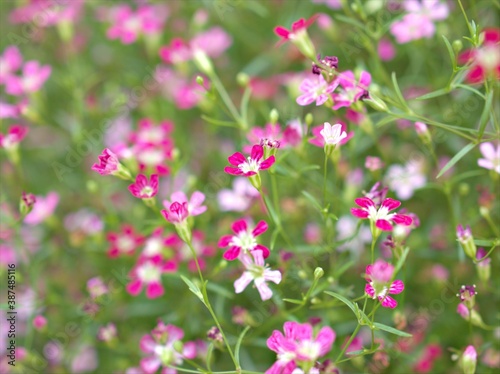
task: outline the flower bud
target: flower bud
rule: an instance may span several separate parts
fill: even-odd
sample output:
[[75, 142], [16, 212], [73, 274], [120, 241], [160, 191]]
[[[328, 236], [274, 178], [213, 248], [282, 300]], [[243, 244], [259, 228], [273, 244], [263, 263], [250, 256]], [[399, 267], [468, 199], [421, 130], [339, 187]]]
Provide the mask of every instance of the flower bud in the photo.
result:
[[457, 238], [467, 256], [468, 256], [472, 259], [475, 259], [477, 250], [471, 231], [470, 226], [462, 227], [464, 226], [458, 224], [456, 234], [457, 232]]
[[26, 194], [23, 190], [22, 196], [20, 200], [19, 209], [22, 216], [24, 216], [28, 214], [33, 208], [33, 207], [36, 202], [36, 197], [32, 194], [30, 193]]
[[269, 117], [270, 119], [270, 123], [274, 125], [275, 124], [276, 124], [279, 118], [279, 114], [276, 108], [273, 108], [270, 113]]
[[384, 112], [388, 112], [388, 108], [384, 101], [382, 100], [371, 92], [370, 92], [367, 97], [362, 99], [363, 102], [367, 104], [374, 109], [378, 111]]
[[247, 87], [250, 81], [248, 74], [241, 72], [239, 74], [238, 72], [236, 79], [238, 84], [242, 87]]
[[476, 369], [477, 358], [477, 354], [475, 349], [474, 346], [470, 345], [468, 346], [467, 346], [462, 356], [460, 363], [464, 374], [474, 374]]
[[305, 117], [305, 122], [308, 127], [313, 123], [314, 119], [313, 115], [311, 113], [307, 113]]
[[457, 39], [458, 40], [453, 41], [452, 45], [453, 51], [457, 54], [462, 50], [463, 46], [463, 44], [461, 40]]
[[321, 267], [317, 267], [314, 271], [314, 276], [315, 280], [317, 280], [324, 276], [324, 271]]
[[203, 87], [204, 85], [204, 79], [203, 77], [198, 75], [196, 78], [196, 83]]
[[212, 63], [210, 59], [205, 53], [205, 52], [200, 49], [195, 49], [194, 53], [193, 54], [194, 61], [196, 65], [201, 71], [202, 72], [209, 76], [213, 75], [213, 67]]

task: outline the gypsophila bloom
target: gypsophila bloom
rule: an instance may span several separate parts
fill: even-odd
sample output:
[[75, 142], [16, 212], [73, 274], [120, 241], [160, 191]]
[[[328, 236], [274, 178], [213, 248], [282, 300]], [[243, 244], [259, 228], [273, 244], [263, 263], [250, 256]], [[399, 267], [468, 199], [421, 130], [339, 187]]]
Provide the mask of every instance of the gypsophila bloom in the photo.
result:
[[484, 168], [495, 171], [495, 172], [500, 174], [500, 144], [496, 147], [491, 143], [481, 143], [479, 148], [483, 157], [478, 160], [478, 165]]
[[367, 95], [369, 86], [371, 82], [371, 76], [368, 72], [364, 71], [361, 72], [358, 82], [352, 71], [346, 71], [339, 74], [337, 78], [339, 84], [341, 88], [339, 92], [332, 94], [332, 97], [334, 104], [332, 109], [337, 110], [342, 107], [349, 107], [362, 98]]
[[24, 139], [28, 132], [28, 127], [20, 125], [11, 125], [6, 135], [0, 133], [0, 147], [7, 149], [13, 149], [17, 147], [20, 142]]
[[460, 301], [465, 303], [466, 306], [470, 309], [474, 308], [475, 300], [475, 295], [477, 295], [476, 286], [477, 285], [462, 285], [459, 292], [456, 296], [460, 298]]
[[[324, 133], [325, 125], [320, 125], [312, 128], [311, 130], [313, 137], [307, 141], [313, 145], [318, 147], [325, 148], [327, 144], [323, 135], [322, 132]], [[337, 144], [342, 145], [346, 144], [354, 135], [354, 131], [347, 132], [347, 127], [345, 123], [341, 121], [334, 121], [342, 126], [340, 130], [341, 134], [346, 133], [346, 136], [341, 139]]]
[[300, 37], [300, 35], [307, 32], [307, 28], [313, 24], [317, 20], [317, 15], [316, 15], [306, 20], [302, 18], [292, 24], [292, 28], [293, 29], [289, 30], [281, 26], [277, 26], [274, 30], [275, 34], [281, 38], [280, 44], [281, 44], [287, 41], [293, 41]]
[[477, 357], [477, 353], [474, 347], [475, 346], [469, 345], [465, 349], [460, 361], [460, 364], [462, 368], [464, 374], [474, 374], [476, 371]]
[[113, 174], [118, 172], [119, 165], [119, 161], [117, 156], [107, 148], [105, 148], [102, 153], [98, 158], [99, 162], [94, 164], [91, 169], [97, 172], [102, 175], [106, 175]]
[[107, 342], [109, 342], [115, 338], [116, 338], [117, 334], [117, 330], [115, 324], [111, 323], [106, 324], [108, 325], [102, 326], [100, 327], [97, 333], [97, 338], [102, 341]]
[[241, 277], [234, 282], [235, 293], [241, 293], [247, 286], [253, 280], [256, 287], [263, 301], [270, 299], [272, 296], [272, 292], [266, 282], [270, 281], [279, 284], [282, 278], [280, 271], [276, 270], [270, 270], [264, 262], [263, 252], [260, 250], [253, 250], [251, 254], [243, 253], [239, 258], [245, 267], [246, 268]]
[[136, 296], [140, 293], [144, 286], [146, 289], [146, 296], [150, 299], [157, 298], [163, 295], [164, 289], [161, 280], [161, 274], [169, 272], [175, 272], [177, 269], [177, 264], [173, 261], [168, 261], [164, 262], [160, 257], [154, 257], [149, 259], [145, 258], [140, 258], [130, 274], [131, 281], [127, 284], [126, 289], [129, 294]]
[[382, 160], [378, 157], [371, 156], [367, 156], [365, 160], [365, 168], [373, 172], [374, 171], [382, 169], [384, 166], [384, 164]]
[[461, 245], [465, 252], [471, 259], [475, 259], [477, 251], [477, 248], [474, 242], [474, 239], [472, 235], [472, 232], [469, 225], [464, 228], [460, 223], [457, 227], [456, 231], [457, 239]]
[[388, 168], [385, 179], [387, 184], [391, 190], [393, 190], [398, 198], [402, 200], [406, 200], [412, 197], [415, 190], [424, 187], [427, 182], [427, 178], [423, 172], [421, 163], [417, 161], [412, 160], [403, 166], [401, 165], [392, 165]]
[[347, 133], [342, 129], [342, 124], [336, 124], [332, 125], [325, 121], [323, 130], [319, 133], [324, 137], [325, 145], [336, 145], [340, 143], [344, 139], [347, 137]]
[[38, 316], [35, 316], [32, 323], [33, 323], [33, 327], [38, 330], [42, 330], [47, 324], [47, 320], [44, 316], [40, 315], [36, 315]]
[[217, 194], [217, 199], [220, 211], [236, 211], [240, 212], [249, 208], [255, 198], [259, 197], [259, 193], [246, 178], [238, 177], [233, 180], [233, 189], [222, 189]]
[[232, 229], [236, 235], [228, 235], [221, 237], [218, 244], [219, 248], [230, 247], [223, 255], [224, 258], [231, 261], [237, 258], [241, 252], [246, 253], [256, 250], [261, 250], [264, 258], [268, 257], [270, 252], [268, 248], [262, 245], [257, 243], [256, 237], [267, 231], [268, 226], [265, 221], [258, 222], [254, 229], [251, 231], [245, 219], [241, 219], [233, 223]]
[[141, 351], [149, 355], [142, 359], [140, 365], [145, 374], [151, 374], [156, 373], [160, 366], [164, 367], [162, 373], [167, 374], [175, 374], [178, 372], [174, 369], [169, 369], [168, 366], [178, 366], [182, 364], [184, 359], [194, 359], [196, 356], [196, 344], [192, 342], [181, 343], [184, 336], [183, 330], [173, 325], [164, 325], [163, 322], [159, 322], [158, 326], [153, 330], [151, 334], [145, 335], [141, 338], [140, 345]]
[[202, 205], [205, 199], [205, 195], [198, 191], [193, 192], [189, 200], [189, 202], [185, 193], [181, 191], [177, 191], [171, 195], [171, 201], [165, 200], [163, 202], [165, 209], [161, 211], [162, 214], [166, 220], [174, 224], [178, 224], [183, 222], [190, 216], [196, 216], [205, 212], [207, 208], [206, 206]]
[[384, 199], [378, 210], [373, 200], [367, 197], [363, 197], [355, 199], [355, 203], [362, 208], [351, 208], [351, 213], [355, 216], [362, 219], [369, 219], [376, 228], [385, 231], [392, 231], [393, 227], [392, 224], [397, 224], [407, 226], [411, 225], [412, 221], [411, 217], [402, 214], [392, 213], [388, 213], [391, 211], [398, 208], [401, 204], [399, 201], [389, 198]]
[[392, 294], [400, 294], [404, 289], [404, 283], [400, 280], [391, 281], [394, 271], [394, 266], [380, 259], [373, 264], [366, 267], [366, 277], [367, 283], [365, 287], [365, 293], [374, 299], [378, 298], [383, 307], [394, 309], [397, 305], [397, 302], [391, 297], [387, 295]]
[[320, 65], [318, 65], [314, 63], [312, 65], [312, 73], [316, 75], [320, 75], [323, 70], [329, 76], [333, 76], [333, 71], [337, 69], [338, 67], [338, 58], [335, 56], [326, 56], [323, 58], [321, 58], [321, 55], [317, 55], [318, 63], [319, 61]]
[[137, 175], [135, 183], [131, 184], [128, 188], [131, 194], [135, 197], [142, 199], [148, 199], [153, 197], [157, 194], [158, 190], [158, 175], [156, 174], [151, 175], [149, 181], [144, 174]]
[[470, 67], [467, 73], [466, 80], [470, 83], [475, 84], [483, 82], [486, 79], [490, 77], [496, 80], [500, 80], [500, 52], [499, 48], [500, 44], [500, 28], [487, 28], [480, 34], [484, 41], [480, 46], [474, 49], [467, 50], [458, 56], [458, 61], [463, 64], [469, 63]]
[[87, 289], [90, 295], [93, 299], [97, 298], [108, 293], [108, 288], [104, 283], [100, 277], [95, 277], [90, 279], [89, 279], [87, 283]]
[[108, 251], [108, 255], [113, 258], [118, 256], [122, 254], [132, 255], [137, 248], [142, 244], [144, 240], [143, 236], [135, 233], [134, 228], [130, 225], [123, 225], [121, 231], [122, 232], [109, 232], [106, 237], [108, 242], [112, 245]]
[[269, 374], [295, 373], [303, 371], [294, 371], [307, 368], [308, 370], [315, 364], [318, 358], [324, 356], [330, 351], [336, 336], [335, 332], [331, 328], [327, 326], [322, 327], [314, 338], [313, 333], [313, 327], [308, 323], [301, 324], [296, 322], [286, 321], [283, 327], [284, 334], [277, 330], [273, 331], [272, 335], [268, 338], [267, 343], [268, 348], [277, 353], [277, 361], [264, 373]]
[[59, 202], [59, 195], [55, 192], [50, 192], [45, 196], [36, 196], [36, 203], [31, 211], [25, 216], [24, 221], [27, 225], [33, 226], [37, 225], [41, 223], [47, 219], [52, 216]]
[[265, 170], [272, 166], [275, 161], [275, 157], [271, 156], [264, 160], [261, 160], [263, 156], [263, 147], [260, 145], [254, 145], [251, 152], [251, 156], [246, 159], [242, 154], [238, 152], [229, 157], [228, 160], [230, 164], [237, 167], [225, 167], [225, 172], [232, 175], [241, 175], [249, 177], [257, 174], [261, 170]]
[[322, 75], [319, 75], [313, 79], [306, 78], [299, 87], [299, 89], [303, 94], [296, 99], [297, 104], [304, 106], [308, 105], [314, 102], [319, 106], [325, 103], [333, 92], [338, 86], [339, 84], [337, 80], [335, 80], [330, 83], [326, 82]]
[[9, 95], [19, 96], [33, 93], [39, 91], [51, 74], [51, 67], [47, 65], [42, 66], [38, 61], [27, 61], [22, 68], [22, 76], [12, 75], [7, 75], [5, 78], [5, 90]]

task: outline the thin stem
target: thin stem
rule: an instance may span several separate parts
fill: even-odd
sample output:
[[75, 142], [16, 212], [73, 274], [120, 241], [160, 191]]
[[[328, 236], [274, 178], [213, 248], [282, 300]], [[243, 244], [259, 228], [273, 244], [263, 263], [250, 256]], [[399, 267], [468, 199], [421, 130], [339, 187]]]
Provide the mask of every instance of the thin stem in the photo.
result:
[[338, 363], [339, 361], [343, 356], [347, 348], [348, 348], [358, 332], [361, 326], [359, 322], [354, 331], [347, 342], [344, 346], [340, 353], [337, 357], [335, 361], [335, 363]]
[[325, 152], [324, 166], [324, 170], [323, 191], [323, 206], [327, 205], [326, 204], [326, 192], [327, 174], [327, 168], [328, 158]]
[[210, 303], [206, 289], [206, 284], [199, 265], [196, 252], [192, 245], [190, 239], [187, 243], [192, 253], [200, 279], [202, 287], [202, 291], [203, 297], [205, 304], [222, 336], [227, 349], [236, 368], [236, 372], [239, 373], [241, 372], [241, 368], [234, 355], [230, 345], [227, 338], [217, 317], [213, 310], [213, 309]]
[[239, 125], [242, 130], [246, 130], [247, 124], [243, 120], [240, 115], [237, 109], [228, 94], [216, 73], [214, 71], [210, 74], [210, 78], [221, 98], [230, 112], [234, 119]]

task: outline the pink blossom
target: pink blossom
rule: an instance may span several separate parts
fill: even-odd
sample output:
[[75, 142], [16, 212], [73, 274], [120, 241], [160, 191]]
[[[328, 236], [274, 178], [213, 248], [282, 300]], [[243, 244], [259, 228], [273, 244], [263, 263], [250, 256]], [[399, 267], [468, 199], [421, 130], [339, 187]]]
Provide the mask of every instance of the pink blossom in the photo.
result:
[[161, 176], [169, 175], [169, 168], [166, 164], [167, 160], [171, 159], [172, 153], [172, 143], [164, 144], [153, 144], [139, 143], [134, 146], [132, 151], [139, 164], [139, 170], [142, 172], [150, 171]]
[[117, 330], [115, 324], [111, 323], [106, 324], [108, 325], [102, 326], [100, 327], [97, 333], [97, 338], [102, 341], [107, 342], [111, 341], [115, 338], [117, 334]]
[[[271, 142], [279, 142], [280, 146], [284, 146], [285, 144], [281, 130], [279, 123], [271, 124], [273, 123], [268, 123], [265, 127], [253, 126], [247, 134], [248, 141], [252, 144], [258, 144], [264, 139]], [[244, 152], [249, 153], [251, 152], [253, 145], [249, 145], [243, 147]]]
[[73, 213], [67, 215], [64, 219], [64, 227], [70, 232], [81, 232], [88, 235], [92, 235], [101, 232], [103, 229], [104, 224], [100, 217], [96, 214], [85, 208]]
[[40, 89], [51, 74], [51, 68], [49, 65], [41, 66], [38, 61], [27, 61], [22, 68], [22, 76], [10, 75], [5, 78], [5, 91], [11, 95], [18, 96], [35, 92]]
[[143, 287], [146, 288], [146, 296], [150, 299], [158, 298], [164, 294], [164, 289], [161, 280], [161, 274], [169, 272], [175, 272], [177, 269], [177, 264], [173, 261], [164, 262], [160, 257], [155, 257], [151, 258], [140, 258], [132, 270], [130, 274], [131, 281], [127, 284], [126, 289], [129, 294], [136, 296], [140, 293]]
[[164, 199], [163, 204], [166, 210], [170, 210], [172, 204], [176, 202], [182, 204], [186, 203], [187, 214], [190, 216], [196, 216], [201, 214], [205, 212], [207, 208], [206, 206], [202, 205], [205, 199], [205, 195], [198, 191], [193, 192], [188, 202], [187, 197], [183, 191], [179, 191], [175, 192], [171, 195], [171, 201], [165, 200]]
[[232, 224], [232, 229], [235, 235], [227, 235], [220, 238], [218, 245], [221, 248], [230, 247], [223, 255], [224, 258], [231, 261], [237, 258], [241, 252], [246, 253], [256, 250], [261, 250], [264, 258], [268, 257], [270, 253], [269, 248], [257, 243], [256, 237], [267, 231], [268, 227], [267, 223], [263, 221], [258, 222], [254, 229], [251, 231], [245, 219], [239, 219]]
[[332, 97], [334, 104], [332, 109], [337, 110], [342, 107], [348, 107], [368, 94], [368, 88], [371, 82], [371, 76], [368, 72], [362, 71], [359, 78], [359, 83], [356, 79], [352, 71], [346, 71], [339, 74], [337, 79], [341, 88], [339, 93], [332, 94]]
[[377, 47], [377, 51], [379, 56], [382, 61], [390, 61], [394, 58], [396, 54], [396, 50], [394, 46], [389, 39], [385, 38], [382, 38], [379, 42]]
[[58, 204], [59, 200], [59, 195], [55, 192], [51, 192], [44, 196], [36, 196], [36, 203], [30, 213], [27, 214], [24, 219], [24, 223], [32, 226], [37, 225], [44, 221], [48, 218], [52, 216]]
[[157, 194], [158, 190], [158, 175], [156, 174], [151, 175], [149, 182], [145, 175], [139, 174], [136, 178], [135, 183], [131, 184], [128, 188], [132, 195], [138, 198], [143, 199], [149, 199], [153, 197]]
[[318, 75], [313, 79], [306, 78], [299, 87], [299, 89], [303, 94], [296, 99], [297, 104], [304, 106], [308, 105], [316, 101], [316, 106], [324, 104], [328, 99], [330, 94], [336, 89], [339, 84], [337, 80], [335, 80], [330, 83], [326, 82], [322, 75]]
[[18, 146], [18, 145], [24, 138], [28, 132], [28, 126], [17, 125], [11, 125], [6, 135], [0, 133], [0, 148], [13, 149]]
[[170, 137], [174, 127], [174, 124], [168, 120], [160, 122], [157, 126], [150, 118], [144, 118], [138, 121], [138, 129], [136, 132], [132, 132], [129, 136], [131, 141], [136, 144], [153, 145], [161, 144], [162, 145], [172, 145], [172, 141]]
[[[188, 245], [176, 234], [172, 234], [166, 238], [165, 243], [166, 247], [172, 248], [175, 252], [174, 256], [178, 262], [186, 262], [189, 271], [196, 272], [197, 270], [196, 262], [192, 252]], [[206, 266], [205, 258], [212, 257], [216, 254], [215, 248], [204, 243], [204, 233], [195, 229], [192, 234], [192, 240], [191, 244], [196, 254], [196, 255], [200, 269], [203, 270]]]
[[218, 192], [217, 197], [218, 204], [221, 211], [236, 211], [240, 212], [248, 209], [251, 205], [252, 201], [260, 195], [258, 191], [254, 188], [247, 178], [238, 177], [233, 180], [233, 189], [224, 189]]
[[84, 3], [84, 0], [60, 1], [56, 3], [50, 0], [37, 0], [31, 1], [26, 5], [15, 9], [9, 14], [9, 21], [15, 24], [22, 23], [33, 24], [35, 28], [42, 27], [47, 27], [57, 25], [63, 23], [71, 24], [77, 22], [81, 14]]
[[488, 28], [483, 31], [482, 35], [484, 38], [483, 44], [475, 49], [470, 49], [465, 51], [458, 56], [458, 61], [463, 64], [469, 63], [470, 65], [466, 78], [468, 82], [474, 84], [483, 82], [486, 78], [491, 77], [496, 80], [500, 80], [500, 53], [499, 49], [500, 41], [500, 28]]
[[107, 235], [107, 240], [112, 245], [108, 251], [108, 255], [112, 258], [117, 257], [122, 254], [131, 255], [144, 241], [144, 237], [134, 232], [134, 228], [130, 225], [123, 225], [120, 232], [109, 232]]
[[301, 144], [302, 140], [307, 132], [307, 126], [301, 123], [300, 119], [289, 121], [283, 133], [283, 138], [285, 145], [288, 145], [292, 147], [295, 147]]
[[438, 0], [427, 0], [423, 1], [413, 0], [406, 0], [403, 4], [406, 11], [413, 14], [418, 14], [423, 16], [431, 20], [443, 20], [447, 18], [449, 13], [449, 9], [447, 4]]
[[367, 156], [365, 160], [365, 168], [373, 172], [374, 171], [382, 169], [384, 166], [384, 164], [382, 160], [378, 157], [371, 156]]
[[[151, 374], [156, 373], [160, 366], [164, 367], [162, 374], [175, 374], [178, 372], [174, 369], [169, 369], [168, 366], [178, 366], [182, 364], [184, 358], [193, 360], [196, 356], [196, 343], [192, 342], [187, 342], [180, 344], [185, 334], [182, 329], [173, 325], [166, 325], [160, 321], [151, 334], [145, 335], [140, 339], [140, 348], [143, 353], [147, 354], [147, 357], [143, 358], [140, 364], [143, 371], [147, 374]], [[178, 348], [179, 344], [182, 348], [180, 351]]]
[[134, 11], [127, 5], [121, 5], [108, 9], [103, 9], [104, 17], [111, 23], [111, 27], [107, 31], [108, 38], [112, 40], [118, 39], [124, 44], [130, 44], [134, 42], [142, 36], [149, 37], [160, 35], [162, 31], [169, 12], [165, 5], [160, 4], [156, 5], [144, 5], [140, 6]]
[[284, 334], [277, 330], [273, 331], [272, 335], [267, 339], [267, 347], [278, 354], [277, 361], [264, 373], [269, 374], [288, 374], [295, 373], [299, 366], [304, 363], [311, 365], [316, 363], [317, 359], [329, 353], [336, 336], [335, 332], [330, 327], [326, 326], [321, 328], [315, 338], [313, 335], [313, 328], [309, 323], [301, 324], [296, 322], [286, 321], [283, 328]]
[[393, 190], [398, 198], [402, 200], [406, 200], [412, 197], [414, 193], [414, 191], [425, 186], [428, 180], [422, 170], [423, 166], [419, 161], [411, 160], [405, 165], [392, 165], [388, 168], [385, 179], [387, 184], [391, 190]]
[[398, 201], [387, 197], [382, 203], [378, 209], [372, 199], [365, 197], [355, 199], [356, 204], [362, 208], [351, 208], [351, 213], [355, 216], [362, 219], [368, 218], [375, 226], [377, 228], [384, 231], [392, 231], [393, 227], [391, 223], [408, 226], [411, 225], [412, 221], [411, 217], [402, 214], [392, 213], [388, 213], [397, 208], [402, 204]]
[[432, 21], [427, 17], [420, 14], [409, 13], [403, 16], [401, 20], [393, 22], [391, 25], [390, 30], [396, 39], [397, 43], [402, 44], [410, 42], [410, 41], [425, 38], [431, 38], [435, 32], [435, 27]]
[[220, 27], [217, 26], [198, 34], [190, 41], [190, 46], [193, 51], [197, 49], [201, 50], [208, 56], [214, 58], [218, 57], [226, 50], [231, 46], [232, 42], [231, 36]]
[[372, 239], [370, 229], [364, 225], [359, 228], [359, 232], [357, 227], [358, 221], [354, 217], [346, 215], [339, 218], [336, 225], [337, 236], [337, 240], [343, 243], [337, 247], [337, 250], [341, 252], [349, 251], [357, 257], [360, 257], [361, 253], [364, 251], [366, 244], [370, 243]]
[[280, 45], [289, 40], [293, 40], [297, 38], [300, 34], [306, 32], [307, 28], [313, 24], [319, 15], [315, 15], [306, 20], [302, 18], [292, 24], [291, 31], [281, 26], [277, 26], [274, 30], [275, 34], [281, 38], [279, 45]]
[[4, 84], [7, 78], [14, 74], [22, 65], [23, 59], [21, 54], [19, 50], [16, 46], [10, 46], [5, 49], [3, 54], [0, 57], [0, 84]]
[[44, 328], [47, 324], [47, 319], [42, 315], [38, 315], [34, 317], [33, 322], [32, 322], [35, 329], [40, 330]]
[[108, 288], [104, 283], [100, 277], [96, 277], [89, 279], [87, 282], [87, 290], [92, 298], [94, 299], [104, 295], [108, 293]]
[[379, 259], [374, 264], [366, 266], [366, 279], [368, 283], [366, 284], [365, 289], [366, 294], [373, 298], [373, 299], [378, 298], [383, 307], [394, 309], [397, 305], [397, 302], [391, 297], [387, 295], [392, 294], [400, 294], [404, 289], [404, 283], [400, 280], [391, 281], [393, 276], [394, 268], [391, 264]]
[[[321, 125], [313, 127], [311, 131], [314, 137], [308, 140], [308, 142], [318, 147], [324, 148], [326, 143], [324, 137], [321, 133], [324, 131], [325, 125]], [[342, 121], [335, 121], [336, 123], [341, 125], [340, 131], [342, 135], [344, 133], [347, 135], [341, 139], [338, 143], [340, 145], [344, 145], [354, 136], [354, 132], [347, 133], [347, 128], [346, 124]]]
[[320, 4], [324, 4], [330, 8], [333, 9], [341, 9], [342, 7], [342, 5], [341, 0], [312, 0], [313, 3]]
[[167, 221], [173, 224], [180, 224], [185, 222], [189, 215], [188, 206], [187, 202], [180, 203], [178, 202], [174, 202], [169, 204], [168, 208], [161, 211], [161, 213]]
[[253, 250], [251, 254], [243, 253], [239, 258], [245, 267], [246, 268], [241, 277], [234, 282], [235, 293], [240, 293], [253, 281], [263, 301], [270, 299], [272, 296], [272, 292], [266, 282], [270, 281], [276, 284], [280, 283], [282, 278], [281, 273], [277, 270], [270, 270], [264, 262], [264, 258], [262, 250]]
[[98, 158], [99, 162], [94, 164], [91, 169], [97, 172], [102, 175], [107, 175], [112, 174], [118, 172], [119, 166], [120, 164], [117, 156], [107, 148], [105, 148], [102, 153]]
[[16, 263], [17, 263], [16, 254], [16, 253], [15, 249], [8, 245], [4, 244], [0, 244], [0, 264], [3, 265], [7, 266], [7, 264]]
[[347, 133], [343, 129], [342, 124], [336, 124], [332, 125], [325, 121], [324, 127], [320, 132], [324, 139], [325, 145], [337, 145], [343, 140], [347, 138]]
[[175, 38], [171, 40], [170, 45], [161, 47], [159, 52], [160, 56], [164, 62], [171, 64], [178, 64], [183, 63], [189, 61], [192, 57], [192, 52], [189, 45], [180, 38]]
[[481, 143], [479, 148], [483, 157], [478, 160], [478, 165], [484, 168], [495, 171], [495, 172], [500, 174], [500, 145], [497, 145], [496, 150], [493, 143]]
[[228, 158], [229, 163], [235, 167], [225, 167], [224, 171], [229, 174], [234, 175], [252, 176], [258, 174], [259, 170], [265, 170], [269, 168], [274, 164], [275, 160], [274, 154], [270, 156], [264, 160], [262, 160], [263, 156], [263, 147], [260, 145], [254, 145], [251, 152], [251, 156], [246, 159], [243, 154], [237, 152]]
[[74, 356], [71, 362], [70, 371], [73, 374], [81, 374], [91, 372], [95, 370], [98, 366], [98, 358], [96, 350], [92, 346], [85, 345], [76, 351]]
[[25, 98], [18, 103], [16, 104], [11, 104], [4, 102], [0, 101], [0, 119], [5, 118], [9, 118], [16, 119], [20, 117], [20, 115], [24, 113], [28, 105], [28, 102]]

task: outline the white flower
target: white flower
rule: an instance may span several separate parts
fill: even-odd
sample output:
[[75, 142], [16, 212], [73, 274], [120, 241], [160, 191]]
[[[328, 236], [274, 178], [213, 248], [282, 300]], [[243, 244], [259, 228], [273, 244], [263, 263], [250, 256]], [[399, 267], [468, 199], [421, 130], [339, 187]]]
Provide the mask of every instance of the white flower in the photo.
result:
[[347, 137], [347, 133], [346, 132], [342, 130], [342, 125], [340, 124], [336, 124], [332, 126], [330, 123], [326, 122], [325, 121], [323, 130], [320, 131], [320, 133], [323, 137], [326, 145], [335, 145], [337, 144], [345, 138]]

